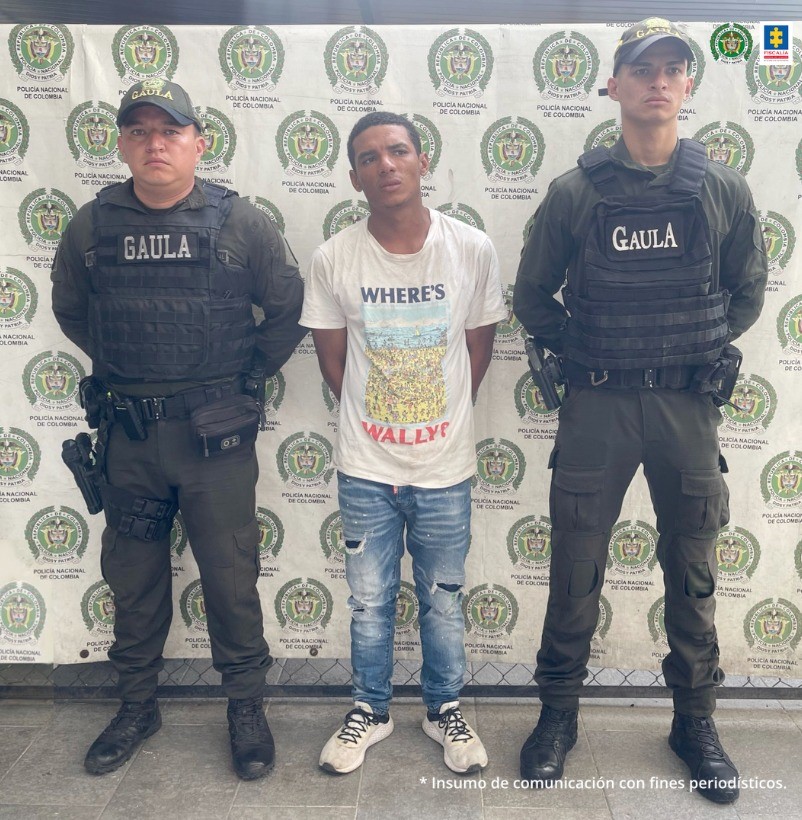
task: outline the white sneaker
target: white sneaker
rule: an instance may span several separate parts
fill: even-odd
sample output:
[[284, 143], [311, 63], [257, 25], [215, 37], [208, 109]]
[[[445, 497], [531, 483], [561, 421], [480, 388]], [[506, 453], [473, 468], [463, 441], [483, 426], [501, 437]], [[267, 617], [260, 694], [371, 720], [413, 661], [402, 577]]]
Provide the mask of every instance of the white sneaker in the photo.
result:
[[347, 714], [341, 727], [327, 742], [320, 755], [319, 766], [326, 771], [340, 774], [352, 772], [363, 763], [367, 749], [390, 735], [394, 727], [391, 715], [375, 716], [369, 704], [357, 701], [351, 711]]
[[459, 708], [459, 701], [442, 704], [437, 718], [431, 721], [428, 715], [423, 719], [422, 727], [425, 734], [444, 747], [444, 760], [449, 769], [459, 774], [466, 774], [478, 772], [488, 764], [487, 752], [477, 734], [464, 719]]

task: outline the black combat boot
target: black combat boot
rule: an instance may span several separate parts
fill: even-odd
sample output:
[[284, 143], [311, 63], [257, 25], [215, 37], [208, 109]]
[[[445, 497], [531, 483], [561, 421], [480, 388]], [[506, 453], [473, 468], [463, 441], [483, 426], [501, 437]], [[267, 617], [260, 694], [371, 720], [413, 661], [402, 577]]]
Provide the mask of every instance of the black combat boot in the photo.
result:
[[115, 770], [129, 760], [139, 743], [156, 732], [161, 726], [161, 719], [157, 701], [155, 697], [143, 702], [123, 702], [116, 715], [91, 746], [87, 753], [84, 764], [87, 771], [94, 774], [104, 774]]
[[669, 739], [670, 748], [686, 763], [690, 770], [692, 780], [696, 782], [695, 788], [704, 797], [714, 802], [724, 804], [736, 802], [739, 795], [739, 773], [723, 749], [712, 717], [699, 718], [675, 712]]
[[240, 778], [246, 780], [257, 779], [264, 776], [273, 768], [275, 756], [274, 742], [263, 711], [263, 700], [260, 695], [252, 698], [242, 699], [229, 699], [227, 712], [234, 769]]
[[522, 747], [520, 755], [520, 770], [522, 778], [532, 782], [532, 787], [541, 788], [563, 777], [564, 760], [577, 741], [577, 722], [578, 710], [556, 710], [543, 703], [537, 725]]

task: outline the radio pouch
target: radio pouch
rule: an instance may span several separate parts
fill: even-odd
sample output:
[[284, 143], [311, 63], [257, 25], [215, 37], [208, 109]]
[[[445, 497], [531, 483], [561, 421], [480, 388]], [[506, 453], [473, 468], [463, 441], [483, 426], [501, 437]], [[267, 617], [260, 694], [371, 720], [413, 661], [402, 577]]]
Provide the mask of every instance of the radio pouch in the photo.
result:
[[258, 403], [253, 397], [243, 394], [239, 394], [196, 407], [190, 415], [191, 428], [198, 442], [203, 457], [214, 457], [245, 448], [255, 442], [260, 425], [261, 412]]

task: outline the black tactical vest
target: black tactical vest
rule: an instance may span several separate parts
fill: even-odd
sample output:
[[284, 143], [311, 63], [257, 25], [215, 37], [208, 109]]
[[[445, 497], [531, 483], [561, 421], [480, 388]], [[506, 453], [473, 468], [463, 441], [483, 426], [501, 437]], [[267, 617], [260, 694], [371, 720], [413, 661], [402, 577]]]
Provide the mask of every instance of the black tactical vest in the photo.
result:
[[94, 374], [100, 378], [109, 377], [116, 381], [162, 381], [207, 380], [234, 376], [248, 369], [252, 355], [255, 329], [250, 296], [252, 272], [227, 266], [227, 254], [217, 250], [219, 231], [231, 209], [233, 192], [204, 181], [203, 190], [209, 206], [154, 215], [108, 201], [110, 187], [99, 191], [93, 209], [95, 247], [87, 256], [92, 291], [89, 302], [89, 320]]
[[603, 198], [594, 208], [594, 219], [585, 242], [578, 276], [563, 289], [564, 303], [570, 315], [563, 350], [567, 358], [595, 370], [631, 369], [703, 364], [717, 359], [728, 332], [726, 313], [728, 293], [719, 291], [718, 282], [713, 281], [709, 227], [699, 194], [708, 161], [702, 144], [682, 139], [668, 187], [633, 197], [624, 194], [607, 148], [597, 148], [580, 156], [579, 164]]

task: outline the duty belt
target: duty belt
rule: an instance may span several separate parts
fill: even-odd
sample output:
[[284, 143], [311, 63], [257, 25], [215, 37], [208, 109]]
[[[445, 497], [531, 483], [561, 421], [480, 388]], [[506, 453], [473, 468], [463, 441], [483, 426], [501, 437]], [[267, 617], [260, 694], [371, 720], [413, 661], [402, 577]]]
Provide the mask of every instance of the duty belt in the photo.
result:
[[[243, 383], [240, 378], [235, 381], [187, 390], [170, 397], [143, 397], [127, 396], [132, 406], [144, 422], [154, 421], [165, 418], [187, 418], [195, 408], [243, 392]], [[116, 416], [118, 408], [114, 407], [114, 411]]]
[[570, 384], [581, 387], [591, 387], [613, 389], [658, 388], [685, 389], [689, 387], [698, 368], [694, 366], [678, 365], [659, 368], [633, 369], [594, 370], [570, 360], [563, 360], [563, 371]]

